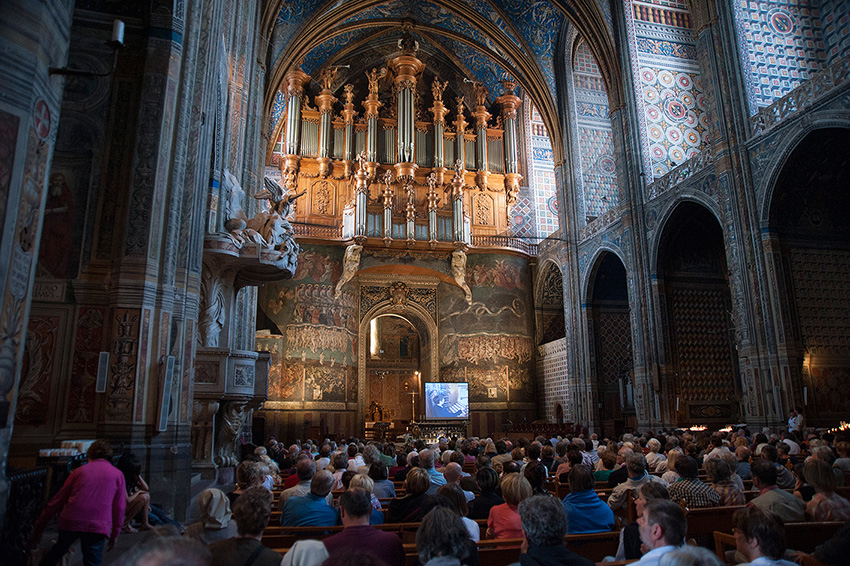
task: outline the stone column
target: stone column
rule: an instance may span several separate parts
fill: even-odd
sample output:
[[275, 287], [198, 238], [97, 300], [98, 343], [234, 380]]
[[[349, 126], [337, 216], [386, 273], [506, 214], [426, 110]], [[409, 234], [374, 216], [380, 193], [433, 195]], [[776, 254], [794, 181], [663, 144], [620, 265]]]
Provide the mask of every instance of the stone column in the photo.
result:
[[0, 104], [0, 141], [2, 168], [8, 176], [0, 180], [0, 217], [5, 218], [3, 234], [0, 238], [0, 287], [0, 325], [4, 329], [0, 336], [0, 525], [5, 517], [9, 485], [5, 472], [17, 401], [23, 353], [38, 254], [38, 238], [43, 220], [52, 153], [55, 145], [64, 80], [48, 75], [48, 66], [65, 67], [68, 52], [73, 3], [56, 1], [36, 2], [9, 0], [0, 4], [0, 69], [4, 78], [3, 95]]

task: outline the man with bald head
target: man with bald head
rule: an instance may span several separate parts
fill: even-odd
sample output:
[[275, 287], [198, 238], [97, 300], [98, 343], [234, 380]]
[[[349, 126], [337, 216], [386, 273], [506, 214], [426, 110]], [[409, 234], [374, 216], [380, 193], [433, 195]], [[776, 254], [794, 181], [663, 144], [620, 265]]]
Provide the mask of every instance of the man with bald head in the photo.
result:
[[333, 507], [327, 503], [326, 498], [330, 496], [334, 478], [332, 474], [325, 469], [314, 474], [310, 483], [310, 491], [307, 495], [290, 497], [286, 502], [281, 517], [281, 525], [286, 526], [334, 526], [337, 521], [337, 514]]
[[430, 494], [435, 494], [437, 489], [446, 483], [446, 479], [444, 475], [434, 469], [434, 464], [435, 456], [433, 451], [429, 449], [424, 449], [419, 452], [419, 466], [428, 473], [431, 483], [431, 487], [428, 492]]
[[[289, 498], [297, 496], [304, 496], [310, 493], [311, 489], [311, 481], [316, 471], [316, 462], [308, 458], [302, 458], [296, 464], [296, 475], [299, 481], [296, 485], [281, 492], [278, 504], [278, 511], [283, 512], [286, 503]], [[332, 495], [329, 493], [326, 499], [329, 506], [333, 504]]]
[[[443, 475], [445, 480], [445, 485], [459, 485], [460, 481], [463, 476], [462, 466], [455, 462], [451, 462], [445, 466]], [[474, 493], [470, 491], [464, 490], [461, 488], [466, 498], [467, 502], [472, 501], [475, 497]], [[437, 488], [432, 484], [433, 493], [436, 493]], [[432, 492], [429, 488], [429, 494]]]

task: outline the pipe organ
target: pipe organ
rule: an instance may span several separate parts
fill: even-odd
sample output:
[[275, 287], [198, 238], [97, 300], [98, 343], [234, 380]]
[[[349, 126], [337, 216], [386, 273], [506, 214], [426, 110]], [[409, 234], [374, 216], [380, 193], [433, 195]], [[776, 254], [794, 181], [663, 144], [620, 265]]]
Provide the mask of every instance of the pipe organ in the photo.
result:
[[486, 88], [477, 84], [472, 103], [468, 103], [459, 84], [452, 102], [443, 99], [450, 82], [435, 77], [426, 85], [426, 65], [416, 55], [418, 45], [409, 37], [399, 41], [400, 54], [366, 72], [366, 92], [358, 105], [355, 84], [335, 85], [338, 68], [323, 69], [319, 77], [320, 92], [311, 98], [305, 92], [312, 79], [299, 69], [291, 70], [285, 77], [287, 108], [282, 154], [278, 157], [284, 183], [290, 191], [306, 191], [307, 198], [297, 204], [293, 217], [297, 235], [327, 237], [335, 234], [329, 227], [342, 227], [338, 237], [388, 246], [429, 244], [430, 248], [470, 245], [475, 236], [477, 245], [486, 245], [487, 237], [509, 235], [509, 208], [516, 202], [520, 181], [516, 119], [521, 100], [514, 92], [515, 83], [503, 81], [504, 91], [488, 108]]

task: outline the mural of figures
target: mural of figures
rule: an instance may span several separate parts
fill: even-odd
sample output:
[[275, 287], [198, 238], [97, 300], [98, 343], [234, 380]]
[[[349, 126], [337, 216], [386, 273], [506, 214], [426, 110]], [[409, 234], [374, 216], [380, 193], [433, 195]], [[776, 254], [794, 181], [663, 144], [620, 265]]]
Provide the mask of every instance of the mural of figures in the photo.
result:
[[354, 285], [347, 285], [338, 297], [334, 299], [334, 289], [342, 274], [343, 248], [303, 245], [298, 262], [298, 267], [292, 279], [269, 284], [259, 290], [258, 332], [256, 338], [257, 348], [272, 353], [270, 372], [269, 399], [273, 408], [275, 402], [354, 402], [357, 398], [356, 372], [350, 371], [356, 365], [358, 328], [356, 290]]
[[472, 303], [467, 304], [462, 291], [447, 285], [441, 287], [439, 318], [440, 331], [441, 381], [465, 381], [470, 384], [469, 395], [473, 410], [476, 403], [507, 403], [534, 401], [533, 367], [534, 347], [532, 316], [527, 290], [531, 288], [527, 260], [518, 257], [489, 254], [470, 254], [467, 266], [467, 279], [472, 290]]

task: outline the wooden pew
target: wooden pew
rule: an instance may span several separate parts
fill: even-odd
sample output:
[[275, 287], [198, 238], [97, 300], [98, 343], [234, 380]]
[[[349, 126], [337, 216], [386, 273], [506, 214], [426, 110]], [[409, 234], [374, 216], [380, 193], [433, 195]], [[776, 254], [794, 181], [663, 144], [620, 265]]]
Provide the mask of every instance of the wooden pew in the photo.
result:
[[[835, 534], [845, 523], [843, 520], [834, 522], [790, 522], [784, 524], [786, 543], [789, 549], [812, 553], [817, 546], [832, 538]], [[734, 535], [727, 532], [713, 531], [715, 547], [715, 553], [725, 565], [725, 552], [736, 548]]]
[[606, 556], [615, 556], [619, 545], [619, 531], [610, 531], [608, 532], [585, 534], [568, 534], [565, 538], [565, 544], [569, 550], [592, 561], [597, 562], [601, 561]]
[[687, 519], [687, 536], [700, 540], [699, 535], [706, 535], [711, 538], [713, 532], [720, 528], [725, 530], [731, 523], [732, 516], [735, 511], [747, 507], [743, 505], [737, 506], [729, 506], [686, 509]]

